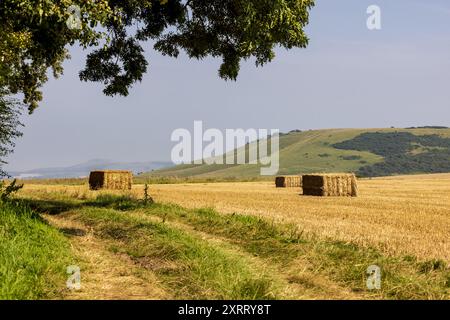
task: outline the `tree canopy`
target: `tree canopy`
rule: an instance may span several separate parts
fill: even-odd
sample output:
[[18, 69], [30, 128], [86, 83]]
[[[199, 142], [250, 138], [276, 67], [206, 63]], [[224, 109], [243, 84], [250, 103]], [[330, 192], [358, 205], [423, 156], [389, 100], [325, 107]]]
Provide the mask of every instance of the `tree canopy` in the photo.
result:
[[168, 56], [177, 57], [181, 51], [185, 51], [189, 57], [199, 59], [209, 56], [222, 58], [222, 63], [219, 69], [219, 76], [224, 79], [236, 80], [241, 60], [254, 57], [258, 66], [270, 62], [274, 57], [275, 45], [290, 49], [307, 47], [308, 39], [304, 31], [309, 19], [309, 11], [314, 4], [314, 0], [122, 0], [2, 0], [0, 6], [0, 87], [7, 89], [12, 93], [22, 93], [31, 113], [42, 98], [40, 88], [47, 80], [47, 71], [52, 70], [55, 78], [63, 73], [62, 64], [68, 57], [67, 47], [76, 43], [85, 48], [95, 49], [87, 56], [86, 66], [80, 73], [80, 80], [102, 82], [105, 86], [104, 91], [106, 95], [127, 95], [131, 86], [142, 78], [148, 66], [141, 43], [153, 40], [154, 49]]
[[17, 100], [8, 97], [7, 92], [0, 88], [0, 124], [1, 122], [0, 131], [0, 178], [6, 176], [6, 173], [1, 169], [2, 165], [6, 163], [3, 159], [11, 152], [14, 145], [14, 139], [22, 135], [18, 128], [22, 125], [19, 121], [20, 109], [21, 111], [20, 105]]

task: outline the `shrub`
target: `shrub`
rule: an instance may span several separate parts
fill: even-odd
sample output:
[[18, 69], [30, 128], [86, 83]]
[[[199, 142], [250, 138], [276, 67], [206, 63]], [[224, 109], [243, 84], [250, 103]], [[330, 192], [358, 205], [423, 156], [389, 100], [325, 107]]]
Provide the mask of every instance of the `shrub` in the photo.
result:
[[7, 162], [2, 159], [12, 152], [13, 147], [15, 146], [14, 141], [16, 138], [21, 136], [22, 134], [18, 129], [22, 124], [19, 120], [19, 118], [22, 108], [21, 104], [18, 103], [18, 101], [9, 97], [9, 92], [5, 91], [4, 89], [0, 88], [0, 124], [1, 122], [0, 131], [0, 178], [7, 176], [7, 174], [2, 170], [1, 166]]
[[23, 184], [17, 184], [17, 182], [15, 178], [9, 185], [6, 185], [4, 181], [0, 181], [0, 201], [3, 202], [7, 201], [13, 193], [17, 192], [19, 190], [23, 187]]
[[[350, 140], [334, 144], [333, 147], [337, 149], [346, 150], [367, 151], [378, 155], [384, 157], [384, 161], [368, 166], [367, 165], [360, 168], [357, 173], [358, 176], [383, 176], [397, 174], [426, 173], [439, 173], [450, 172], [450, 139], [435, 134], [422, 136], [414, 135], [408, 132], [391, 132], [387, 133], [379, 132], [372, 132], [370, 133], [364, 133]], [[421, 152], [413, 153], [418, 150]]]

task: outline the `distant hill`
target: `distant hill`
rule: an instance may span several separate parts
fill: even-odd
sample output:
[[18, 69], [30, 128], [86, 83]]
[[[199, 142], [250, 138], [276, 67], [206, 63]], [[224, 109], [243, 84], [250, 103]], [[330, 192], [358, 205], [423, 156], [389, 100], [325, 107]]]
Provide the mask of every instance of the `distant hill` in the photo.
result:
[[[280, 135], [280, 167], [279, 174], [291, 174], [321, 172], [355, 172], [360, 176], [378, 176], [402, 174], [450, 172], [450, 129], [443, 127], [421, 127], [417, 128], [398, 129], [394, 128], [384, 129], [335, 129], [302, 131], [296, 130]], [[260, 176], [260, 165], [204, 165], [180, 165], [153, 171], [142, 176], [194, 177], [201, 178], [251, 178]]]
[[24, 179], [29, 178], [75, 178], [88, 176], [90, 171], [103, 169], [116, 170], [129, 170], [136, 174], [174, 165], [170, 162], [116, 162], [100, 159], [95, 159], [76, 165], [65, 167], [59, 167], [41, 168], [25, 171], [14, 171], [8, 172], [12, 177]]

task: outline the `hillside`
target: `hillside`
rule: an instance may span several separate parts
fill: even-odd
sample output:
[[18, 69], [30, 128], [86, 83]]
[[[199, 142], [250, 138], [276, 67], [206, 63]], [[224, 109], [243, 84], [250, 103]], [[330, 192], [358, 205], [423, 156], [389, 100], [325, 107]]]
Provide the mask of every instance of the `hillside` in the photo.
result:
[[[301, 132], [292, 132], [280, 135], [280, 167], [279, 174], [292, 174], [318, 172], [355, 172], [360, 176], [379, 176], [399, 174], [450, 172], [450, 128], [427, 127], [426, 128], [388, 129], [339, 129], [313, 130]], [[144, 174], [144, 176], [159, 176], [209, 178], [247, 178], [258, 177], [260, 172], [260, 165], [204, 165], [180, 165]]]

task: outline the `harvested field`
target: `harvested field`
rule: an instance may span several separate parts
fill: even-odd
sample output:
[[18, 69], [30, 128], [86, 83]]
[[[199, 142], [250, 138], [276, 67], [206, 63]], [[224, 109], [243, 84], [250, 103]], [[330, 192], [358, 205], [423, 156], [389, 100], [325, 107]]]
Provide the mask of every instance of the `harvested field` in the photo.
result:
[[[275, 188], [273, 182], [158, 185], [151, 185], [149, 191], [158, 203], [147, 205], [142, 201], [143, 185], [136, 185], [129, 191], [91, 191], [87, 186], [27, 185], [19, 194], [32, 209], [41, 214], [69, 238], [83, 270], [84, 290], [74, 293], [65, 293], [65, 298], [125, 299], [129, 298], [258, 299], [448, 299], [450, 219], [450, 174], [408, 177], [396, 177], [360, 181], [361, 197], [317, 197], [301, 196], [295, 188]], [[367, 267], [374, 264], [384, 270], [381, 290], [375, 292], [367, 289], [365, 279]], [[97, 256], [102, 256], [102, 267], [97, 266]], [[99, 281], [106, 275], [107, 282]], [[183, 207], [165, 203], [178, 203]]]
[[[436, 175], [427, 175], [383, 178], [359, 181], [359, 198], [341, 197], [320, 198], [299, 196], [295, 189], [276, 189], [272, 183], [228, 183], [193, 185], [161, 185], [151, 186], [150, 190], [156, 201], [174, 202], [187, 207], [213, 207], [220, 212], [229, 213], [237, 212], [261, 216], [280, 221], [297, 223], [302, 230], [327, 238], [352, 242], [367, 246], [374, 246], [390, 254], [412, 254], [424, 259], [440, 258], [450, 262], [450, 174], [440, 174]], [[135, 190], [143, 188], [135, 185]]]
[[[359, 193], [358, 198], [344, 197], [306, 197], [298, 195], [298, 190], [287, 188], [275, 188], [273, 182], [187, 184], [165, 185], [150, 185], [150, 193], [155, 200], [161, 202], [171, 202], [192, 208], [212, 207], [223, 213], [240, 213], [260, 216], [277, 221], [296, 223], [303, 232], [313, 234], [323, 238], [355, 243], [364, 246], [373, 246], [389, 254], [414, 255], [421, 259], [441, 258], [450, 263], [450, 174], [403, 176], [362, 180], [358, 181]], [[26, 185], [22, 193], [29, 197], [40, 193], [57, 192], [81, 198], [88, 198], [96, 196], [98, 192], [89, 191], [87, 186], [58, 186]], [[143, 197], [143, 185], [134, 185], [130, 192], [138, 197]]]

